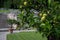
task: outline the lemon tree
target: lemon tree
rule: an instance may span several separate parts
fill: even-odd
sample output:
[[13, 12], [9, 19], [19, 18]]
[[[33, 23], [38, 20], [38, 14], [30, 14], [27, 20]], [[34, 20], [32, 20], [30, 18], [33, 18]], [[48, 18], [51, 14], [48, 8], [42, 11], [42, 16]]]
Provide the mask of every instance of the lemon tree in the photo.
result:
[[[18, 18], [21, 25], [22, 22], [22, 26], [26, 24], [26, 23], [30, 26], [28, 27], [33, 27], [37, 28], [37, 29], [41, 34], [42, 32], [44, 36], [45, 35], [48, 39], [49, 40], [59, 40], [60, 35], [59, 37], [60, 34], [59, 30], [60, 32], [59, 28], [60, 29], [59, 25], [60, 26], [59, 22], [60, 24], [60, 1], [54, 0], [20, 0], [20, 8], [18, 8], [22, 11], [21, 12], [18, 16]], [[31, 12], [31, 9], [35, 9], [34, 10]], [[38, 12], [39, 13], [36, 12], [37, 10]], [[21, 7], [21, 5], [22, 5], [22, 6]], [[23, 12], [23, 10], [24, 10], [24, 11]], [[35, 10], [35, 13], [34, 11]]]

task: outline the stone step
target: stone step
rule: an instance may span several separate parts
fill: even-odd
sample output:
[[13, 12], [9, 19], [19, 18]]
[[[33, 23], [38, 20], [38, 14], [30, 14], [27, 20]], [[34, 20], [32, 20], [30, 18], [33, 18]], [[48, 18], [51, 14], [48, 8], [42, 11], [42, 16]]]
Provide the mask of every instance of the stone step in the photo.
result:
[[0, 32], [5, 32], [9, 30], [9, 28], [0, 28]]

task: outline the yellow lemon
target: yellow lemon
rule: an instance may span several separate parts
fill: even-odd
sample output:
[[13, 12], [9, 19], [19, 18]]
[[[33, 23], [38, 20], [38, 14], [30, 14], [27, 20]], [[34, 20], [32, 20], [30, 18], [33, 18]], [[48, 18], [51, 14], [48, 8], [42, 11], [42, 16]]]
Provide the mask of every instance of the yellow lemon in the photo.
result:
[[47, 16], [47, 14], [43, 14], [43, 16]]
[[45, 20], [45, 16], [44, 15], [41, 19], [41, 21], [44, 21]]
[[25, 0], [24, 5], [27, 5], [27, 2]]

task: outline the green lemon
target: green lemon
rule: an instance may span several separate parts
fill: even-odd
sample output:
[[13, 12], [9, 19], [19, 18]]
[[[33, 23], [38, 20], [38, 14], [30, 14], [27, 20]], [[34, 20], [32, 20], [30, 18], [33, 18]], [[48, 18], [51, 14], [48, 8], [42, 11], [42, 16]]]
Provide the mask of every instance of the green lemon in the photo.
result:
[[24, 12], [25, 11], [22, 11], [22, 15]]
[[48, 15], [50, 12], [51, 11], [47, 11]]
[[22, 5], [20, 5], [20, 8], [22, 8]]
[[44, 14], [40, 13], [39, 16], [42, 16]]
[[24, 5], [27, 5], [27, 2], [25, 0]]

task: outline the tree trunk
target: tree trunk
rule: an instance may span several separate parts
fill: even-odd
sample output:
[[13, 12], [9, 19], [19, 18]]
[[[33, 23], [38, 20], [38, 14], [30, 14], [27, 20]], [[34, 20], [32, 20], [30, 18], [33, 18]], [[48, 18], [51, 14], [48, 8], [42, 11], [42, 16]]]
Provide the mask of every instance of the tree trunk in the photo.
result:
[[9, 30], [10, 33], [13, 33], [13, 31], [12, 24]]

